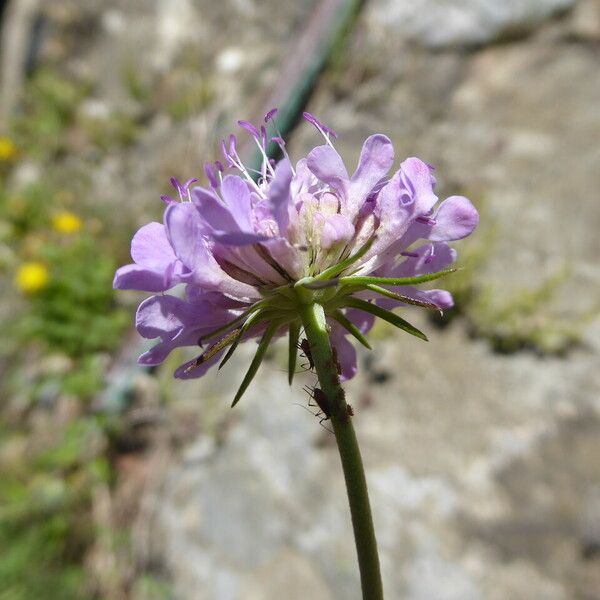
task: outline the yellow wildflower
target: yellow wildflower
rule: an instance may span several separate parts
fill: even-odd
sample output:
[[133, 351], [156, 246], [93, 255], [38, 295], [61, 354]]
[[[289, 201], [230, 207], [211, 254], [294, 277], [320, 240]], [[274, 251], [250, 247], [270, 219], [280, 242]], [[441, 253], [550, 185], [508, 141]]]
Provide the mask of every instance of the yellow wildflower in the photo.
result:
[[52, 222], [53, 228], [60, 233], [67, 234], [77, 233], [82, 227], [82, 221], [77, 215], [68, 211], [63, 211], [53, 216]]
[[47, 284], [49, 279], [49, 275], [47, 267], [42, 263], [33, 261], [24, 263], [17, 272], [15, 279], [15, 284], [22, 292], [29, 293], [34, 293], [44, 288]]
[[0, 136], [0, 161], [9, 161], [15, 158], [17, 154], [17, 149], [13, 141], [9, 138], [4, 136]]

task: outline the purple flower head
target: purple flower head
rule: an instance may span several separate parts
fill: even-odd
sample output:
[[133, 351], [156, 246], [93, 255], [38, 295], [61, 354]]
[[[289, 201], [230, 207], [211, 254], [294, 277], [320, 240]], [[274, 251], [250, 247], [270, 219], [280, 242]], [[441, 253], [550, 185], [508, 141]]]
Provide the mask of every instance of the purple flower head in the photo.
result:
[[[259, 128], [246, 121], [238, 122], [255, 139], [263, 159], [256, 179], [240, 159], [234, 135], [220, 145], [228, 168], [218, 161], [205, 165], [210, 188], [190, 186], [198, 180], [192, 179], [183, 184], [171, 179], [181, 201], [167, 197], [163, 221], [147, 224], [133, 236], [131, 251], [133, 263], [117, 270], [113, 287], [161, 293], [145, 300], [137, 310], [136, 325], [141, 336], [160, 341], [139, 359], [142, 364], [153, 365], [162, 362], [173, 348], [202, 345], [202, 355], [176, 369], [177, 378], [198, 377], [219, 360], [226, 361], [240, 342], [260, 338], [255, 368], [270, 341], [289, 332], [294, 345], [300, 325], [298, 307], [307, 301], [321, 304], [329, 324], [331, 343], [335, 349], [343, 380], [356, 373], [356, 354], [350, 336], [363, 343], [376, 315], [425, 340], [425, 335], [390, 310], [413, 305], [442, 311], [452, 306], [452, 296], [445, 290], [416, 287], [449, 273], [457, 254], [447, 243], [468, 236], [478, 224], [478, 213], [466, 197], [453, 196], [439, 203], [435, 194], [432, 167], [416, 157], [407, 158], [390, 174], [395, 159], [391, 140], [380, 134], [370, 136], [363, 144], [355, 171], [350, 175], [330, 140], [336, 133], [307, 112], [304, 117], [320, 131], [326, 141], [293, 165], [287, 154], [277, 164], [268, 158], [267, 147], [272, 139], [286, 152], [281, 135], [268, 139], [263, 125]], [[163, 293], [183, 283], [184, 297]], [[276, 109], [266, 114], [265, 123], [271, 122]]]

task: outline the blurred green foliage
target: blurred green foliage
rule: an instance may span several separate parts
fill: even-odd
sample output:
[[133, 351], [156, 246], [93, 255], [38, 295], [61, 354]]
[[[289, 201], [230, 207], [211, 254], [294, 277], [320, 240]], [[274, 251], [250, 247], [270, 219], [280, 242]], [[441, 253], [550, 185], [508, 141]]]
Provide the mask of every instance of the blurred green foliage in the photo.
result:
[[201, 79], [193, 81], [185, 81], [181, 88], [167, 98], [165, 108], [169, 115], [176, 121], [183, 120], [191, 114], [204, 110], [212, 103], [215, 97], [215, 92], [214, 88], [208, 80]]
[[5, 226], [0, 235], [0, 243], [12, 249], [13, 254], [4, 266], [15, 266], [26, 260], [34, 260], [48, 267], [48, 282], [41, 290], [22, 299], [24, 305], [18, 319], [5, 324], [13, 340], [21, 347], [36, 340], [45, 351], [60, 352], [72, 357], [84, 359], [90, 355], [115, 348], [119, 343], [122, 332], [130, 322], [129, 312], [117, 305], [112, 285], [112, 280], [117, 263], [111, 243], [115, 241], [104, 237], [100, 224], [92, 219], [83, 223], [81, 231], [62, 233], [52, 228], [52, 217], [60, 208], [52, 199], [53, 191], [41, 186], [31, 186], [14, 193], [0, 193], [0, 218]]
[[79, 124], [90, 142], [96, 150], [109, 151], [115, 144], [123, 146], [129, 145], [135, 141], [139, 130], [139, 125], [137, 121], [133, 116], [121, 111], [114, 110], [105, 116], [99, 117], [95, 117], [87, 115], [80, 117]]
[[68, 146], [68, 138], [65, 134], [66, 130], [74, 123], [77, 109], [83, 99], [91, 93], [92, 87], [89, 83], [63, 77], [48, 69], [39, 69], [34, 75], [29, 83], [22, 112], [15, 118], [13, 126], [13, 134], [19, 146], [27, 149], [27, 154], [38, 159], [47, 159], [66, 150]]
[[58, 427], [60, 435], [47, 431], [35, 436], [25, 429], [0, 431], [0, 534], [0, 599], [31, 600], [35, 598], [70, 599], [85, 597], [85, 573], [81, 564], [82, 554], [94, 540], [94, 525], [89, 508], [95, 486], [106, 485], [110, 471], [106, 459], [101, 455], [104, 449], [103, 432], [95, 418], [82, 417], [76, 421]]
[[209, 108], [216, 99], [217, 93], [213, 80], [199, 69], [197, 53], [195, 49], [188, 49], [183, 51], [180, 60], [184, 63], [177, 66], [162, 77], [144, 78], [138, 69], [133, 65], [126, 65], [121, 71], [121, 82], [128, 95], [143, 109], [142, 114], [166, 113], [175, 121], [182, 121]]
[[9, 244], [13, 247], [22, 243], [30, 232], [43, 228], [48, 225], [48, 213], [46, 208], [39, 209], [48, 201], [48, 192], [42, 186], [30, 186], [22, 192], [10, 192], [5, 189], [0, 189], [0, 215], [4, 226], [1, 239], [4, 243]]
[[[0, 600], [30, 600], [41, 598], [68, 600], [97, 597], [84, 561], [98, 539], [98, 523], [91, 509], [98, 490], [107, 488], [112, 478], [110, 434], [104, 419], [93, 413], [88, 402], [103, 388], [110, 352], [118, 348], [131, 320], [131, 311], [119, 305], [111, 285], [115, 268], [126, 256], [130, 226], [123, 218], [121, 227], [104, 224], [104, 215], [89, 196], [89, 179], [85, 165], [75, 175], [64, 167], [63, 157], [90, 148], [90, 157], [133, 142], [137, 133], [137, 121], [124, 113], [84, 111], [81, 106], [91, 98], [93, 84], [40, 68], [28, 83], [22, 108], [4, 135], [17, 149], [0, 167], [0, 274], [4, 279], [0, 328], [4, 331], [0, 357], [0, 500]], [[25, 290], [16, 276], [26, 264], [41, 265], [47, 274], [37, 289]], [[10, 176], [23, 160], [35, 167], [34, 184], [21, 185]], [[72, 228], [56, 226], [56, 216], [61, 213], [70, 216]]]
[[539, 354], [554, 355], [564, 354], [571, 348], [580, 343], [583, 326], [586, 320], [584, 315], [561, 316], [554, 313], [550, 307], [551, 301], [555, 294], [567, 279], [566, 272], [557, 272], [544, 279], [535, 287], [515, 291], [507, 298], [499, 300], [492, 287], [481, 290], [477, 300], [471, 303], [468, 315], [472, 334], [487, 339], [495, 351], [505, 353], [526, 349], [532, 350]]
[[507, 293], [496, 286], [485, 274], [486, 265], [495, 248], [496, 232], [485, 217], [485, 205], [478, 208], [483, 214], [480, 227], [472, 238], [461, 243], [459, 250], [458, 271], [443, 280], [443, 287], [452, 293], [455, 301], [455, 307], [441, 318], [432, 317], [443, 326], [458, 315], [464, 317], [471, 336], [486, 339], [495, 351], [505, 353], [527, 350], [543, 355], [561, 355], [580, 343], [583, 327], [594, 314], [583, 313], [557, 314], [552, 302], [555, 296], [568, 281], [568, 269], [561, 269], [544, 278], [536, 285]]
[[139, 129], [138, 117], [121, 109], [114, 109], [93, 98], [94, 85], [89, 81], [64, 76], [50, 69], [38, 69], [28, 84], [22, 110], [13, 120], [11, 131], [15, 141], [26, 157], [41, 161], [48, 161], [64, 155], [70, 152], [76, 153], [84, 149], [106, 152], [115, 147], [131, 144], [136, 139]]
[[133, 64], [126, 64], [121, 71], [121, 79], [125, 89], [133, 99], [141, 103], [148, 104], [151, 99], [151, 87], [142, 78], [139, 68]]
[[30, 299], [30, 308], [23, 317], [20, 325], [19, 338], [25, 341], [39, 340], [54, 351], [61, 351], [70, 356], [76, 357], [114, 348], [118, 345], [123, 330], [130, 322], [129, 312], [116, 306], [111, 283], [117, 263], [112, 256], [98, 251], [98, 243], [90, 236], [84, 233], [71, 240], [66, 240], [61, 243], [45, 243], [40, 250], [40, 258], [50, 266], [49, 284]]

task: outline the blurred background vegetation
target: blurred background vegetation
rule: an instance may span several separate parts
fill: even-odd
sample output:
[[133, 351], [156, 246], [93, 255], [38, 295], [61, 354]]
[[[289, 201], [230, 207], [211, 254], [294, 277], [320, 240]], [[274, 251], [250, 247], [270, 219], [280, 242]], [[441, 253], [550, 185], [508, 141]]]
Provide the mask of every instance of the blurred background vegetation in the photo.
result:
[[[97, 486], [110, 486], [111, 470], [105, 420], [89, 410], [90, 401], [102, 388], [111, 353], [122, 344], [131, 322], [131, 310], [117, 304], [112, 287], [113, 270], [126, 256], [131, 224], [124, 221], [119, 229], [109, 228], [103, 217], [103, 210], [89, 197], [89, 174], [84, 168], [69, 173], [56, 168], [64, 156], [77, 151], [71, 139], [78, 134], [101, 152], [131, 141], [118, 117], [112, 131], [77, 118], [77, 110], [92, 90], [89, 83], [70, 79], [53, 69], [40, 67], [33, 72], [24, 90], [21, 110], [10, 120], [0, 140], [0, 258], [4, 281], [3, 290], [2, 399], [0, 426], [0, 544], [3, 549], [0, 560], [0, 594], [1, 598], [79, 598], [86, 585], [83, 558], [98, 534], [90, 506]], [[22, 164], [34, 165], [38, 175], [30, 182], [14, 182], [10, 176]]]

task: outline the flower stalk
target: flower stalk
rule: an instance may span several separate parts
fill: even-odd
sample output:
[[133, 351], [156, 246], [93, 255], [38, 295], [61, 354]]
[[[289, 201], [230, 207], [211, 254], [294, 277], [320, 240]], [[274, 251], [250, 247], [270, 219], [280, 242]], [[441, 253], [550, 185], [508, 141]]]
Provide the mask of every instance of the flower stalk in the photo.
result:
[[337, 444], [343, 469], [351, 514], [360, 572], [363, 600], [383, 600], [383, 590], [377, 546], [364, 469], [361, 455], [351, 417], [351, 410], [345, 400], [344, 392], [340, 384], [338, 370], [331, 347], [324, 309], [319, 303], [299, 304], [300, 314], [306, 337], [309, 343], [312, 359], [326, 403]]
[[[288, 380], [292, 384], [299, 347], [308, 360], [308, 368], [316, 371], [320, 387], [314, 389], [314, 398], [324, 419], [330, 419], [343, 466], [356, 543], [364, 600], [382, 600], [383, 595], [377, 548], [362, 461], [352, 423], [353, 410], [346, 402], [340, 383], [357, 374], [357, 355], [350, 337], [370, 349], [366, 336], [377, 317], [424, 341], [427, 336], [393, 311], [414, 306], [442, 311], [454, 305], [451, 293], [442, 289], [421, 289], [415, 286], [452, 274], [457, 252], [447, 243], [469, 236], [478, 223], [477, 211], [466, 197], [452, 196], [438, 203], [432, 166], [415, 157], [408, 157], [390, 177], [395, 158], [391, 140], [381, 133], [366, 138], [352, 176], [332, 144], [335, 132], [307, 112], [303, 117], [315, 127], [326, 141], [293, 164], [275, 122], [276, 108], [265, 114], [263, 126], [239, 120], [239, 125], [254, 138], [263, 160], [259, 170], [248, 169], [240, 160], [235, 134], [222, 141], [223, 160], [204, 165], [209, 187], [195, 186], [196, 177], [182, 183], [172, 177], [171, 182], [179, 197], [161, 196], [166, 205], [163, 221], [146, 224], [133, 236], [131, 251], [133, 262], [117, 270], [113, 287], [154, 292], [138, 308], [135, 325], [142, 336], [158, 342], [138, 359], [142, 365], [159, 365], [176, 347], [201, 346], [202, 354], [175, 369], [175, 378], [202, 377], [212, 365], [225, 365], [240, 343], [259, 339], [256, 353], [232, 402], [237, 404], [255, 376], [271, 342], [288, 334]], [[284, 157], [277, 163], [269, 158], [270, 143], [278, 144]], [[184, 284], [183, 298], [164, 292]]]

